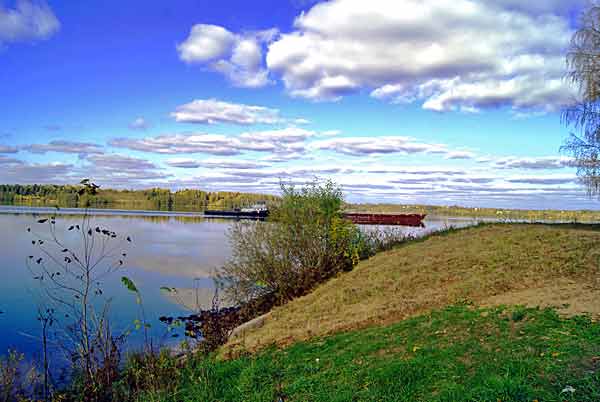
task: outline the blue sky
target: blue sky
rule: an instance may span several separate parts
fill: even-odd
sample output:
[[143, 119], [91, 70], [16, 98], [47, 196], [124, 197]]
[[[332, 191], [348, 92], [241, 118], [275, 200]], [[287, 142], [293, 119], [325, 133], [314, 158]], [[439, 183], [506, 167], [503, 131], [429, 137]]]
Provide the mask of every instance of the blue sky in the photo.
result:
[[345, 187], [348, 200], [358, 201], [528, 208], [598, 208], [599, 202], [588, 199], [578, 183], [569, 157], [558, 152], [570, 130], [560, 123], [560, 110], [572, 102], [576, 93], [564, 80], [564, 54], [583, 1], [546, 1], [531, 5], [515, 0], [428, 0], [232, 1], [105, 1], [99, 2], [0, 0], [0, 183], [74, 183], [89, 176], [105, 187], [132, 188], [158, 187], [277, 192], [280, 180], [301, 184], [314, 177], [330, 177]]

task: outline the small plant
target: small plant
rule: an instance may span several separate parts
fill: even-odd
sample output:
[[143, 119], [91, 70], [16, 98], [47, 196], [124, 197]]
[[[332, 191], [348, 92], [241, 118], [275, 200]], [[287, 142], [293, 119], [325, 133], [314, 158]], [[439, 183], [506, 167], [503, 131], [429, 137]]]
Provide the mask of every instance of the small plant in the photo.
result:
[[[122, 370], [119, 380], [114, 382], [113, 389], [113, 401], [130, 401], [139, 400], [150, 401], [159, 399], [149, 396], [160, 395], [164, 395], [173, 389], [179, 379], [177, 372], [181, 367], [181, 363], [176, 358], [172, 356], [169, 350], [165, 349], [159, 352], [145, 352], [132, 354], [128, 357]], [[140, 400], [140, 395], [147, 396]]]
[[[47, 306], [40, 310], [39, 319], [42, 326], [42, 336], [44, 360], [44, 391], [47, 399], [50, 386], [48, 370], [47, 341], [52, 334], [55, 344], [60, 346], [72, 361], [75, 388], [86, 401], [101, 401], [110, 391], [112, 382], [117, 378], [120, 361], [120, 351], [126, 334], [115, 335], [110, 324], [110, 299], [103, 298], [102, 280], [122, 268], [126, 255], [123, 247], [132, 241], [129, 236], [121, 236], [109, 229], [94, 225], [86, 209], [80, 223], [65, 227], [63, 233], [54, 216], [37, 219], [36, 225], [47, 228], [43, 231], [27, 229], [33, 236], [32, 243], [39, 255], [29, 255], [27, 265], [32, 275], [40, 284], [41, 296], [40, 305]], [[78, 196], [94, 197], [99, 187], [87, 179], [82, 181]], [[59, 330], [49, 333], [56, 322]]]
[[26, 363], [24, 355], [14, 350], [9, 350], [7, 355], [0, 358], [0, 402], [26, 401], [30, 397], [35, 397], [39, 390], [41, 381], [41, 376], [34, 365]]
[[522, 307], [518, 307], [512, 312], [511, 317], [512, 321], [517, 322], [522, 321], [526, 316], [527, 312], [526, 308]]

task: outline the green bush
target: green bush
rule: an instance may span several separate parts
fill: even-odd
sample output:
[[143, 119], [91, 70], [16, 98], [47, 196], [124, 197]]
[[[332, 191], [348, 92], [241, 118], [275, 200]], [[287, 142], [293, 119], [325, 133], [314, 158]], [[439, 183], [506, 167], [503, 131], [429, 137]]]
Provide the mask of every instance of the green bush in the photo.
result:
[[349, 270], [359, 261], [359, 229], [342, 215], [343, 195], [341, 189], [331, 181], [322, 182], [315, 181], [299, 189], [292, 186], [282, 185], [282, 197], [280, 203], [272, 213], [269, 222], [237, 222], [229, 232], [232, 248], [232, 256], [219, 273], [219, 282], [234, 300], [242, 303], [267, 294], [274, 294], [281, 303], [304, 294], [318, 284], [342, 271]]

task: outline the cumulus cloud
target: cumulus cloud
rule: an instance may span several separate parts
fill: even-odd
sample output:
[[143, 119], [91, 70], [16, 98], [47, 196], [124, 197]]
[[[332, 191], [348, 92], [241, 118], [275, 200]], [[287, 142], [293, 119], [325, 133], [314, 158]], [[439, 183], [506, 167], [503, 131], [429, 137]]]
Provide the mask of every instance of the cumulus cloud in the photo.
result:
[[104, 152], [102, 147], [98, 144], [83, 142], [77, 142], [62, 140], [56, 140], [45, 144], [33, 144], [21, 146], [20, 149], [37, 154], [44, 154], [48, 152], [53, 152], [74, 154], [78, 154], [83, 156], [89, 154], [100, 154]]
[[451, 0], [375, 0], [366, 2], [361, 0], [333, 0], [319, 3], [296, 18], [293, 32], [281, 34], [269, 47], [266, 59], [269, 70], [280, 74], [289, 93], [293, 96], [324, 100], [333, 100], [363, 88], [370, 89], [373, 97], [398, 102], [421, 102], [424, 108], [439, 111], [456, 110], [472, 112], [491, 107], [507, 106], [519, 110], [540, 109], [546, 111], [556, 110], [570, 102], [573, 92], [562, 79], [564, 68], [564, 50], [571, 35], [567, 12], [573, 8], [573, 3], [556, 1], [542, 2]]
[[17, 0], [15, 8], [6, 8], [0, 2], [0, 47], [4, 44], [9, 43], [47, 39], [54, 34], [60, 29], [60, 23], [46, 2], [42, 1]]
[[192, 27], [190, 34], [186, 40], [176, 47], [182, 60], [189, 63], [196, 62], [206, 62], [224, 57], [230, 50], [235, 41], [235, 35], [222, 27], [214, 25], [199, 24]]
[[203, 124], [227, 123], [243, 125], [264, 124], [272, 124], [282, 122], [278, 110], [265, 107], [225, 102], [214, 99], [208, 99], [204, 100], [195, 100], [189, 103], [179, 106], [171, 115], [177, 122]]
[[263, 64], [263, 47], [272, 41], [277, 34], [277, 30], [270, 30], [241, 34], [235, 34], [220, 26], [205, 24], [198, 24], [193, 26], [187, 39], [176, 46], [181, 60], [187, 63], [195, 63], [204, 65], [213, 70], [224, 74], [234, 86], [254, 88], [264, 86], [269, 83], [268, 71]]
[[142, 117], [138, 117], [129, 124], [129, 128], [132, 130], [139, 130], [143, 131], [147, 130], [150, 126], [150, 124], [146, 119]]

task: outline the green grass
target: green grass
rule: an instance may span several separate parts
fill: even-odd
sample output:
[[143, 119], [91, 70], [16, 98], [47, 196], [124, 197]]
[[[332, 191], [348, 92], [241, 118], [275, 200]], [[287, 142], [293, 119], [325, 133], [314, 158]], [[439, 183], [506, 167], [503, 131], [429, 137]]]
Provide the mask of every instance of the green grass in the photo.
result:
[[402, 245], [390, 251], [380, 253], [365, 261], [361, 261], [353, 271], [341, 275], [321, 285], [309, 294], [274, 309], [263, 326], [230, 341], [224, 353], [234, 352], [238, 348], [255, 351], [274, 343], [282, 345], [342, 331], [389, 324], [466, 300], [482, 305], [521, 304], [532, 306], [571, 306], [560, 311], [571, 314], [589, 313], [600, 315], [600, 248], [600, 232], [597, 226], [585, 225], [560, 225], [496, 224], [451, 231]]
[[[178, 386], [166, 395], [143, 395], [139, 401], [405, 401], [564, 401], [600, 401], [600, 326], [586, 317], [560, 318], [552, 309], [503, 308], [477, 309], [464, 305], [456, 305], [389, 326], [364, 329], [298, 343], [286, 349], [268, 349], [257, 355], [226, 361], [208, 359], [191, 361], [179, 373]], [[567, 385], [576, 389], [573, 395], [561, 392]]]

